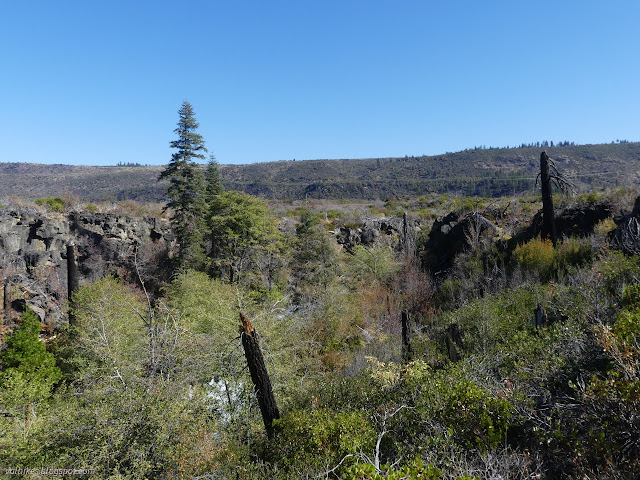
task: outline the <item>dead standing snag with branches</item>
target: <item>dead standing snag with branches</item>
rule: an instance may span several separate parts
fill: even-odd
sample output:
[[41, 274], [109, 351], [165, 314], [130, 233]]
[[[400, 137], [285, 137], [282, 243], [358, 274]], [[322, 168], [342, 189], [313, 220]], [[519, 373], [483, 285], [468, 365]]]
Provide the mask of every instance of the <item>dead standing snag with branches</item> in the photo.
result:
[[553, 160], [552, 161], [544, 150], [540, 156], [540, 172], [536, 179], [536, 187], [540, 179], [543, 207], [543, 215], [542, 238], [550, 238], [555, 248], [557, 237], [556, 239], [555, 221], [551, 184], [553, 183], [562, 193], [567, 194], [571, 191], [573, 187], [566, 177], [558, 171]]

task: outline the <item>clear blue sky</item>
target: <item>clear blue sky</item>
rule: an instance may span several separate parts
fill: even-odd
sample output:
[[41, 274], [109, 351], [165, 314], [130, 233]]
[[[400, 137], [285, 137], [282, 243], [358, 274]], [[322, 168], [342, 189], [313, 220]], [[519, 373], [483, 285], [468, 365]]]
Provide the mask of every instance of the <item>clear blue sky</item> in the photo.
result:
[[3, 2], [0, 17], [0, 161], [104, 165], [126, 162], [167, 164], [180, 106], [186, 98], [193, 106], [209, 151], [222, 163], [246, 163], [289, 159], [354, 158], [436, 154], [482, 145], [502, 146], [546, 140], [592, 143], [640, 139], [640, 1], [404, 1], [400, 0], [170, 1], [19, 0]]

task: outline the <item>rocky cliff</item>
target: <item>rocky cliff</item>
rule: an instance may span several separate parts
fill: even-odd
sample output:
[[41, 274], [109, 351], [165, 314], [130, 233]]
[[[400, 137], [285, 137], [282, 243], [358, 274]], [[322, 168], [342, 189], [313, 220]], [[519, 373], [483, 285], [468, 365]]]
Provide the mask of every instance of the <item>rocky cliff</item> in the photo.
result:
[[[108, 213], [84, 213], [74, 212], [66, 214], [47, 212], [31, 207], [5, 207], [0, 210], [0, 284], [6, 286], [1, 290], [7, 294], [4, 304], [9, 310], [4, 312], [5, 325], [10, 324], [28, 306], [37, 313], [44, 327], [56, 328], [66, 319], [67, 289], [67, 272], [66, 247], [70, 244], [76, 244], [81, 281], [87, 281], [108, 274], [127, 276], [135, 269], [133, 259], [138, 258], [140, 262], [157, 263], [162, 256], [168, 255], [174, 244], [174, 237], [167, 222], [154, 218], [140, 218]], [[143, 258], [137, 253], [144, 250]], [[148, 269], [158, 265], [146, 265]]]

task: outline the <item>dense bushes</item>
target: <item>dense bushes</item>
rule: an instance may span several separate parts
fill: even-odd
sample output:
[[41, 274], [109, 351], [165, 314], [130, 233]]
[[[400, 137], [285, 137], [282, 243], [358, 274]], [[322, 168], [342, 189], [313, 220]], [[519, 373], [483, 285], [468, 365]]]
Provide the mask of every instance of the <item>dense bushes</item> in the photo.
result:
[[523, 270], [534, 273], [542, 281], [546, 281], [559, 278], [567, 275], [572, 267], [579, 267], [590, 263], [594, 255], [590, 240], [571, 237], [566, 241], [554, 248], [550, 240], [534, 239], [517, 247], [514, 252], [515, 260]]

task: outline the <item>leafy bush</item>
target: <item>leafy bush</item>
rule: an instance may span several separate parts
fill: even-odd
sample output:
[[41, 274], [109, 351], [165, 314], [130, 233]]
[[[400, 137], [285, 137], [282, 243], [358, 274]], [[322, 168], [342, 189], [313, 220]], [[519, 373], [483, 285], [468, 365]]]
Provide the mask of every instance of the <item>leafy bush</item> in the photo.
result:
[[608, 294], [613, 295], [618, 299], [621, 299], [626, 286], [630, 284], [640, 283], [640, 256], [625, 256], [622, 252], [616, 251], [610, 251], [597, 265], [604, 279], [604, 286]]
[[383, 282], [389, 279], [398, 270], [399, 266], [394, 257], [393, 251], [389, 248], [381, 246], [377, 247], [367, 248], [361, 245], [356, 245], [353, 249], [353, 255], [350, 259], [352, 276], [357, 279], [369, 282], [374, 281]]
[[447, 433], [458, 443], [466, 447], [482, 450], [489, 448], [494, 448], [504, 440], [507, 429], [511, 421], [512, 411], [511, 405], [507, 400], [499, 398], [477, 385], [467, 377], [460, 368], [451, 368], [444, 371], [435, 372], [430, 375], [426, 385], [429, 389], [424, 389], [416, 407], [419, 416], [423, 420], [430, 419], [442, 425]]
[[593, 203], [597, 201], [601, 200], [602, 196], [595, 192], [592, 192], [588, 194], [583, 194], [579, 195], [578, 200], [581, 203]]
[[49, 210], [57, 212], [63, 212], [65, 209], [65, 204], [62, 198], [58, 197], [53, 198], [48, 198], [38, 199], [35, 201], [36, 205], [45, 205]]
[[312, 466], [336, 465], [346, 456], [362, 450], [367, 451], [372, 450], [375, 443], [376, 434], [373, 428], [361, 413], [355, 412], [351, 413], [337, 412], [324, 408], [310, 411], [294, 410], [273, 423], [277, 433], [269, 449], [269, 453], [288, 466], [296, 466], [300, 468], [308, 468]]
[[[359, 480], [363, 479], [370, 480], [401, 480], [405, 479], [428, 480], [439, 480], [445, 478], [441, 470], [431, 464], [424, 465], [421, 459], [418, 459], [397, 469], [392, 466], [386, 465], [381, 465], [380, 474], [372, 463], [362, 463], [350, 466], [345, 471], [342, 477], [345, 480]], [[466, 477], [460, 477], [456, 480], [476, 480]]]
[[523, 270], [532, 272], [537, 275], [540, 280], [546, 281], [566, 275], [572, 267], [580, 267], [592, 261], [594, 254], [590, 241], [586, 239], [571, 238], [554, 248], [550, 240], [543, 240], [538, 237], [516, 247], [514, 254], [517, 263]]

